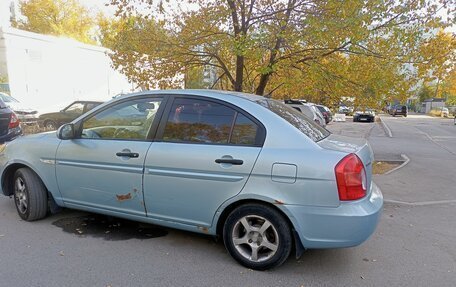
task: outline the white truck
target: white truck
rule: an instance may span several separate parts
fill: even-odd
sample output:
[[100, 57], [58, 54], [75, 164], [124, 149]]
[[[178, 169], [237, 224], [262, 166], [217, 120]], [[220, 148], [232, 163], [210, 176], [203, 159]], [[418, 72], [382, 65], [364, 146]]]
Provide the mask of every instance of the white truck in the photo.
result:
[[0, 79], [5, 83], [0, 83], [3, 91], [8, 93], [24, 105], [37, 110], [41, 113], [59, 110], [76, 100], [91, 100], [106, 101], [119, 94], [133, 91], [134, 87], [126, 77], [112, 67], [112, 62], [108, 55], [109, 50], [102, 47], [84, 44], [71, 39], [57, 37], [38, 34], [7, 27], [8, 28], [0, 28]]

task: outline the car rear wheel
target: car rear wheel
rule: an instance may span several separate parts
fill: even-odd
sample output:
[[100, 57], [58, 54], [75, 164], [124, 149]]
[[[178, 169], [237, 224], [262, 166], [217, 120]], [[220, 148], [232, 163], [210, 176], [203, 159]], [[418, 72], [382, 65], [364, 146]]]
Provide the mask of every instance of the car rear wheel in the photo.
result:
[[279, 266], [288, 258], [292, 247], [292, 239], [290, 227], [285, 218], [276, 210], [271, 207], [259, 204], [246, 204], [239, 207], [232, 211], [225, 221], [223, 233], [223, 237], [226, 248], [233, 258], [246, 267], [257, 270], [264, 270]]
[[47, 212], [48, 206], [47, 190], [38, 176], [33, 171], [28, 168], [21, 168], [16, 171], [14, 175], [14, 199], [17, 211], [19, 215], [23, 220], [32, 221], [40, 219], [45, 217]]
[[55, 130], [57, 129], [57, 125], [54, 121], [50, 120], [49, 120], [45, 122], [45, 128], [48, 130]]

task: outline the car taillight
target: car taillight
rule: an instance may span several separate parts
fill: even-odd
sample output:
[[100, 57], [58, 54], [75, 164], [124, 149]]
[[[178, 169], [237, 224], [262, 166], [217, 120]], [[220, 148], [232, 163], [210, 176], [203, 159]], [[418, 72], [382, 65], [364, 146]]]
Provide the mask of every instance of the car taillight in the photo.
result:
[[366, 188], [367, 184], [366, 175], [364, 167], [362, 161], [354, 154], [350, 154], [345, 157], [337, 164], [335, 168], [336, 178], [339, 196], [340, 200], [344, 201], [351, 200], [356, 200], [361, 198], [366, 195]]
[[15, 113], [12, 113], [11, 116], [8, 128], [11, 129], [18, 127], [20, 125], [20, 121]]

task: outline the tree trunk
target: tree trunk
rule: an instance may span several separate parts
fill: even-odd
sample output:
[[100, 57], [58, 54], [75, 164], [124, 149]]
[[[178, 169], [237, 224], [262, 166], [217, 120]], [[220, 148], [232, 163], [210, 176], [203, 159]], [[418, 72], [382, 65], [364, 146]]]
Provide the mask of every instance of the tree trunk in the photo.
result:
[[234, 90], [240, 92], [242, 92], [243, 88], [243, 82], [244, 64], [244, 56], [237, 55], [239, 56], [236, 57], [236, 76]]
[[258, 95], [263, 95], [265, 91], [267, 84], [268, 83], [270, 74], [268, 73], [269, 74], [264, 74], [260, 77], [260, 81], [258, 85], [255, 93]]

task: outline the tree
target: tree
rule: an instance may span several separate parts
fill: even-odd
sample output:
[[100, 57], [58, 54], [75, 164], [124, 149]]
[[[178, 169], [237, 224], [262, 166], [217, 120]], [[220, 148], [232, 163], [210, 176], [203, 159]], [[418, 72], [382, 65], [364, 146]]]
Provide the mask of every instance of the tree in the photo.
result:
[[423, 102], [428, 99], [433, 98], [434, 93], [433, 92], [430, 87], [425, 84], [420, 88], [420, 89], [418, 93], [418, 98], [420, 102]]
[[[119, 28], [113, 33], [104, 33], [114, 52], [112, 56], [115, 66], [123, 71], [132, 81], [144, 86], [154, 86], [156, 80], [171, 79], [176, 75], [194, 67], [211, 67], [217, 71], [219, 87], [261, 94], [272, 94], [276, 97], [288, 97], [305, 93], [334, 103], [343, 96], [370, 98], [370, 102], [378, 102], [380, 98], [406, 97], [413, 74], [404, 65], [413, 65], [426, 59], [419, 58], [421, 45], [436, 27], [445, 27], [448, 23], [440, 19], [437, 12], [446, 7], [447, 1], [416, 1], [374, 0], [370, 1], [354, 0], [341, 1], [333, 0], [322, 1], [312, 0], [199, 0], [179, 1], [176, 6], [166, 7], [167, 2], [146, 0], [111, 0], [111, 4], [117, 6], [118, 18], [109, 26]], [[193, 8], [184, 10], [179, 8], [190, 3]], [[146, 12], [138, 10], [138, 6], [150, 8]]]
[[442, 94], [445, 99], [446, 97], [446, 104], [450, 106], [456, 106], [456, 68], [453, 68], [449, 73], [442, 85]]
[[90, 36], [95, 23], [88, 10], [76, 0], [25, 0], [19, 2], [20, 11], [25, 19], [13, 22], [13, 26], [20, 29], [43, 34], [59, 36], [66, 36], [87, 43], [95, 43], [94, 39]]
[[442, 84], [449, 75], [451, 71], [454, 73], [456, 66], [456, 35], [439, 30], [435, 37], [429, 39], [423, 42], [420, 48], [420, 55], [422, 59], [418, 65], [419, 76], [427, 83], [432, 83], [435, 88], [433, 97], [439, 98], [443, 96], [444, 89], [442, 89]]

